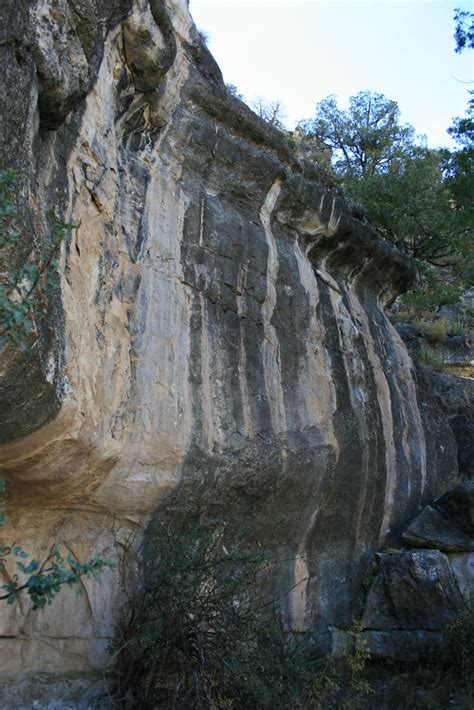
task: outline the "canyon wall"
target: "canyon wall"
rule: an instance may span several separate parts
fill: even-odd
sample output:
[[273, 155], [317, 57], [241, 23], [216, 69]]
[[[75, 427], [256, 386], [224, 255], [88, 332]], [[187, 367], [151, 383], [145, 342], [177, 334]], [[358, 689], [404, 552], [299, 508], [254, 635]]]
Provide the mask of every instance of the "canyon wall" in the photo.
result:
[[[383, 312], [383, 304], [410, 284], [413, 271], [404, 256], [388, 247], [370, 225], [358, 219], [329, 178], [295, 156], [284, 134], [264, 123], [225, 89], [221, 73], [195, 28], [185, 0], [5, 0], [1, 10], [0, 167], [15, 167], [22, 174], [20, 209], [24, 225], [17, 262], [48, 244], [58, 221], [76, 224], [61, 253], [60, 283], [37, 318], [35, 339], [27, 352], [8, 344], [2, 355], [2, 439], [0, 475], [9, 487], [8, 523], [1, 538], [20, 543], [39, 558], [56, 542], [83, 560], [95, 552], [116, 560], [132, 532], [143, 530], [166, 492], [186, 478], [217, 482], [228, 515], [250, 520], [261, 544], [286, 549], [275, 581], [289, 629], [336, 628], [350, 623], [363, 576], [376, 551], [395, 538], [423, 505], [448, 488], [457, 470], [453, 433], [427, 401], [419, 402], [412, 359]], [[0, 673], [12, 703], [28, 684], [91, 684], [109, 661], [107, 648], [121, 596], [118, 568], [105, 571], [100, 582], [85, 581], [81, 598], [66, 589], [48, 609], [31, 614], [27, 603], [1, 607]]]

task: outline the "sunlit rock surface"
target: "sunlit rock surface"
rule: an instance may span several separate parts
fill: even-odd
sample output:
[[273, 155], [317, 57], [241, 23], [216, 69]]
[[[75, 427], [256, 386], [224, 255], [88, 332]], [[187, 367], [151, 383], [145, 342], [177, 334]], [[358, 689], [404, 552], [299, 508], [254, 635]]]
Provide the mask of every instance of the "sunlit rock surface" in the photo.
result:
[[[359, 221], [327, 178], [295, 157], [284, 135], [262, 122], [244, 105], [226, 93], [220, 72], [194, 27], [185, 0], [57, 0], [53, 2], [5, 0], [1, 8], [2, 82], [0, 120], [1, 166], [17, 167], [24, 177], [20, 206], [26, 226], [21, 255], [46, 245], [58, 220], [78, 225], [61, 254], [61, 283], [38, 322], [38, 339], [28, 354], [7, 347], [2, 359], [2, 474], [10, 488], [9, 525], [1, 534], [41, 557], [53, 543], [63, 543], [81, 560], [98, 551], [110, 560], [127, 547], [130, 532], [143, 528], [165, 492], [185, 477], [219, 480], [228, 514], [260, 518], [257, 534], [264, 545], [284, 551], [275, 583], [289, 629], [340, 627], [350, 623], [363, 575], [375, 551], [400, 532], [422, 507], [449, 487], [457, 469], [453, 433], [427, 401], [419, 402], [412, 363], [403, 342], [382, 313], [383, 303], [410, 283], [413, 274], [404, 257], [389, 248], [367, 224]], [[0, 670], [6, 696], [17, 688], [66, 679], [100, 678], [120, 598], [118, 569], [105, 572], [100, 583], [85, 582], [86, 593], [78, 598], [66, 590], [47, 611], [31, 614], [27, 604], [1, 608]]]

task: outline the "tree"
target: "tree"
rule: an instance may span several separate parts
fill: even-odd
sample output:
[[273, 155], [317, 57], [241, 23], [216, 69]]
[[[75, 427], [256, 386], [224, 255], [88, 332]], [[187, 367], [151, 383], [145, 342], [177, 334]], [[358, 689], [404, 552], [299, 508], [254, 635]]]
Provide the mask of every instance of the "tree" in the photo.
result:
[[463, 243], [464, 249], [464, 258], [455, 266], [460, 278], [471, 284], [474, 280], [474, 246], [472, 237], [474, 229], [474, 205], [473, 201], [474, 189], [474, 92], [470, 92], [471, 96], [466, 114], [463, 118], [455, 118], [448, 132], [460, 147], [453, 151], [445, 151], [443, 168], [445, 173], [445, 181], [451, 195], [451, 202], [461, 229], [466, 238]]
[[466, 251], [466, 236], [470, 230], [461, 207], [467, 210], [468, 194], [472, 179], [471, 137], [473, 130], [472, 119], [458, 119], [451, 131], [468, 144], [463, 152], [453, 155], [447, 151], [431, 150], [415, 141], [415, 129], [407, 124], [401, 124], [398, 103], [380, 94], [364, 91], [349, 99], [349, 110], [339, 109], [335, 96], [330, 96], [318, 103], [315, 118], [300, 124], [307, 140], [312, 139], [332, 152], [332, 168], [346, 194], [363, 208], [368, 219], [381, 230], [386, 239], [418, 260], [439, 267], [451, 265]]
[[307, 133], [300, 124], [293, 132], [291, 139], [294, 147], [298, 156], [317, 165], [327, 172], [331, 173], [331, 164], [333, 152], [331, 148], [317, 138], [317, 137]]
[[455, 120], [450, 132], [462, 146], [459, 151], [431, 150], [416, 139], [413, 127], [400, 124], [400, 113], [397, 103], [380, 94], [364, 91], [351, 98], [348, 110], [339, 109], [335, 96], [329, 96], [318, 104], [315, 118], [302, 123], [299, 127], [307, 139], [316, 141], [316, 160], [321, 166], [321, 145], [332, 151], [332, 169], [346, 195], [359, 206], [360, 210], [388, 241], [413, 257], [418, 268], [418, 283], [414, 289], [425, 294], [419, 301], [431, 305], [456, 301], [460, 292], [465, 288], [473, 271], [472, 236], [473, 153], [472, 142], [473, 129], [472, 112], [465, 118]]
[[466, 48], [473, 49], [474, 47], [474, 13], [472, 13], [456, 8], [454, 12], [454, 20], [456, 24], [454, 36], [456, 44], [455, 52], [460, 53]]
[[251, 103], [251, 107], [260, 118], [279, 129], [284, 131], [284, 121], [286, 117], [282, 103], [278, 100], [268, 102], [263, 97], [259, 96]]
[[237, 86], [233, 84], [227, 83], [226, 84], [226, 88], [228, 93], [241, 101], [245, 102], [245, 98], [243, 94], [241, 94]]
[[400, 156], [390, 169], [359, 178], [352, 175], [343, 177], [343, 187], [352, 199], [363, 205], [367, 216], [383, 233], [386, 239], [418, 260], [439, 267], [454, 265], [465, 246], [465, 230], [467, 226], [453, 203], [452, 191], [444, 176], [445, 152], [419, 146], [410, 148], [409, 154]]
[[339, 109], [335, 95], [329, 96], [317, 104], [315, 118], [301, 123], [299, 127], [308, 135], [313, 137], [332, 151], [334, 168], [336, 173], [361, 177], [371, 176], [377, 173], [389, 170], [397, 160], [411, 150], [414, 138], [414, 129], [408, 125], [400, 125], [399, 120], [400, 114], [397, 102], [387, 99], [384, 95], [368, 91], [364, 91], [349, 99], [349, 110]]

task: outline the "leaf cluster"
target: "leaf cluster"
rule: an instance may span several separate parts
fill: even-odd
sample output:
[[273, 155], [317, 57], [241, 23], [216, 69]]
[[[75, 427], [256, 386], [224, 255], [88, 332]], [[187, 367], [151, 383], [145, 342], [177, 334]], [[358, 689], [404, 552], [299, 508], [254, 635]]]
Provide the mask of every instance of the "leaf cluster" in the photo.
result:
[[[10, 341], [27, 352], [31, 346], [30, 336], [34, 328], [35, 311], [48, 292], [56, 286], [59, 250], [63, 242], [67, 240], [74, 225], [57, 223], [50, 243], [42, 253], [30, 252], [29, 256], [21, 262], [18, 268], [12, 268], [16, 254], [23, 246], [26, 231], [21, 219], [18, 205], [21, 182], [19, 173], [10, 169], [0, 171], [0, 350]], [[83, 564], [70, 554], [63, 556], [55, 545], [42, 562], [32, 557], [19, 545], [0, 545], [0, 574], [5, 581], [1, 586], [0, 600], [13, 605], [24, 593], [31, 599], [33, 610], [41, 609], [53, 600], [63, 586], [73, 587], [79, 593], [82, 589], [80, 582], [82, 577], [98, 578], [102, 568], [113, 566], [113, 562], [96, 555]], [[6, 523], [6, 483], [0, 479], [0, 527]], [[14, 558], [15, 573], [10, 575], [7, 562], [10, 558]]]
[[[64, 557], [57, 547], [53, 546], [47, 556], [41, 563], [24, 550], [20, 545], [12, 546], [0, 545], [0, 574], [6, 580], [0, 587], [4, 591], [0, 596], [0, 601], [4, 601], [8, 604], [13, 604], [19, 600], [23, 592], [31, 599], [33, 610], [39, 610], [50, 604], [64, 585], [74, 588], [77, 593], [83, 592], [80, 582], [82, 577], [98, 579], [101, 571], [104, 567], [113, 567], [114, 563], [97, 555], [91, 558], [88, 562], [82, 563], [77, 560], [69, 553]], [[8, 570], [7, 561], [9, 557], [15, 558], [16, 573], [10, 575]]]
[[387, 99], [384, 95], [368, 91], [363, 91], [350, 98], [348, 110], [339, 109], [336, 95], [330, 95], [317, 104], [315, 118], [300, 123], [299, 128], [308, 135], [313, 137], [332, 151], [333, 164], [336, 174], [364, 177], [386, 171], [402, 155], [410, 151], [413, 142], [414, 130], [410, 125], [400, 125], [399, 121], [400, 113], [397, 102]]
[[61, 244], [67, 240], [74, 225], [66, 224], [56, 224], [50, 244], [40, 253], [31, 252], [18, 268], [12, 270], [11, 265], [14, 259], [14, 253], [25, 233], [25, 229], [21, 222], [18, 205], [18, 200], [21, 181], [18, 173], [10, 169], [0, 171], [0, 350], [10, 341], [25, 351], [29, 350], [30, 337], [35, 327], [35, 311], [48, 292], [57, 285], [58, 256]]
[[455, 52], [460, 53], [465, 49], [474, 49], [474, 13], [456, 8], [454, 12], [455, 30], [454, 37], [456, 45]]

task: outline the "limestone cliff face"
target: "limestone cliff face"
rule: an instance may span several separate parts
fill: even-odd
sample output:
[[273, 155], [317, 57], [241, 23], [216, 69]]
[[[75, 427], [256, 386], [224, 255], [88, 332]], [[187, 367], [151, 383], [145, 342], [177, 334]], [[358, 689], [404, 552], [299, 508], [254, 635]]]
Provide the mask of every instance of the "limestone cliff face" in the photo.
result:
[[[453, 436], [437, 415], [419, 406], [412, 362], [401, 339], [383, 315], [381, 304], [411, 282], [411, 269], [401, 255], [387, 247], [370, 226], [357, 220], [329, 180], [295, 157], [284, 136], [258, 119], [248, 108], [226, 93], [220, 72], [196, 31], [185, 0], [8, 0], [2, 4], [0, 122], [1, 167], [16, 166], [24, 176], [22, 205], [27, 237], [38, 249], [49, 240], [56, 220], [78, 224], [62, 254], [61, 286], [37, 324], [37, 344], [26, 354], [9, 347], [3, 354], [2, 473], [10, 489], [9, 527], [2, 533], [40, 555], [54, 542], [63, 542], [82, 559], [96, 550], [112, 558], [132, 528], [143, 527], [165, 491], [187, 476], [219, 481], [231, 515], [258, 514], [263, 542], [287, 549], [275, 583], [282, 594], [294, 586], [283, 605], [288, 625], [295, 629], [344, 625], [349, 621], [363, 573], [374, 551], [406, 524], [425, 502], [447, 488], [456, 469]], [[10, 684], [42, 672], [57, 677], [99, 671], [107, 661], [106, 648], [119, 598], [117, 572], [109, 571], [100, 584], [86, 582], [87, 595], [77, 599], [65, 591], [51, 609], [31, 616], [26, 607], [2, 609], [1, 674]]]

